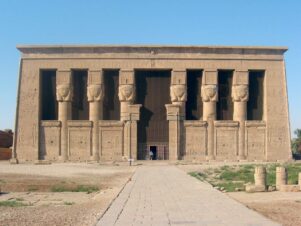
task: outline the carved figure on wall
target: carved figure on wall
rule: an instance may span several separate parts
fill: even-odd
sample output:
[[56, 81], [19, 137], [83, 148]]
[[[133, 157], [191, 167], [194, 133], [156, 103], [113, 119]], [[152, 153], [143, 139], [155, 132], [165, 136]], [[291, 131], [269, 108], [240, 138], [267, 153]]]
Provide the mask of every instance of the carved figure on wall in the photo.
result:
[[174, 85], [170, 86], [170, 93], [171, 101], [174, 102], [185, 102], [187, 99], [187, 90], [185, 85], [181, 85], [181, 84], [179, 85]]
[[217, 101], [218, 99], [218, 89], [217, 85], [202, 85], [201, 92], [202, 100], [205, 102], [213, 101]]
[[73, 90], [71, 86], [67, 84], [60, 84], [62, 85], [58, 85], [56, 91], [57, 101], [72, 101], [73, 94]]
[[103, 85], [99, 84], [97, 85], [89, 85], [88, 88], [87, 97], [88, 95], [88, 101], [99, 101], [103, 100], [104, 94], [104, 90]]
[[243, 101], [248, 101], [249, 95], [248, 85], [234, 85], [232, 88], [232, 95], [233, 101], [238, 101], [236, 102]]
[[119, 88], [118, 97], [119, 95], [119, 99], [122, 103], [122, 101], [133, 102], [135, 98], [135, 86], [131, 84], [127, 84], [123, 85], [120, 85]]

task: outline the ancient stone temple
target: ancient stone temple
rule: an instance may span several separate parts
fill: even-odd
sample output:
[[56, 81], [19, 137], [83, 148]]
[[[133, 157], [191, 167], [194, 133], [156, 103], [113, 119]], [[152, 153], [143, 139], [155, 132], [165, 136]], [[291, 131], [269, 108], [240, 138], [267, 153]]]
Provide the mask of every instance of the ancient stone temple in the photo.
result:
[[152, 152], [153, 159], [164, 160], [185, 160], [198, 161], [215, 160], [219, 161], [230, 160], [267, 161], [286, 160], [291, 159], [288, 106], [284, 54], [287, 49], [279, 47], [238, 47], [194, 46], [97, 46], [18, 46], [22, 54], [20, 65], [13, 161], [119, 161], [131, 159], [140, 160], [149, 159]]

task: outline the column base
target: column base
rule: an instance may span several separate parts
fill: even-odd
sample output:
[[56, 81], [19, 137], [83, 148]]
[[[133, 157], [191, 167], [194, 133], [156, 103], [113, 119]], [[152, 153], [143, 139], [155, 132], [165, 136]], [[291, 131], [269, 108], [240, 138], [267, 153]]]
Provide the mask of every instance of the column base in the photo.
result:
[[47, 160], [35, 160], [34, 163], [36, 165], [47, 165], [51, 164], [51, 161]]
[[59, 156], [58, 158], [58, 162], [67, 162], [68, 160], [69, 159], [63, 156]]
[[244, 156], [239, 156], [238, 155], [237, 160], [242, 162], [244, 161], [248, 161], [246, 159], [246, 156], [242, 155]]
[[207, 161], [211, 161], [215, 160], [215, 156], [211, 155], [210, 156], [206, 156], [206, 159]]
[[99, 162], [100, 159], [98, 155], [94, 155], [90, 156], [90, 162]]
[[19, 164], [19, 162], [17, 158], [12, 158], [8, 161], [10, 161], [10, 164]]

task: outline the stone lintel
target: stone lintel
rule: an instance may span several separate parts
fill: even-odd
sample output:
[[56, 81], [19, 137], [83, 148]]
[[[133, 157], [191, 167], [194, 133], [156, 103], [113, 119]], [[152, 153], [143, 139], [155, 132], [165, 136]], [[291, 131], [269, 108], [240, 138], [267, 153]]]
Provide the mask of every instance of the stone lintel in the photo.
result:
[[214, 121], [214, 126], [217, 127], [239, 127], [239, 122], [235, 121]]
[[42, 121], [41, 122], [41, 126], [44, 127], [61, 127], [61, 121], [59, 121], [51, 120], [52, 121], [48, 120], [50, 121], [44, 120]]
[[92, 122], [87, 120], [68, 120], [67, 123], [68, 127], [92, 127]]
[[124, 126], [124, 122], [123, 121], [109, 120], [100, 120], [99, 123], [99, 127], [122, 127]]
[[185, 120], [184, 122], [184, 126], [187, 127], [202, 127], [206, 128], [208, 124], [207, 121], [193, 120]]
[[266, 127], [266, 122], [264, 121], [245, 121], [245, 126], [248, 127]]

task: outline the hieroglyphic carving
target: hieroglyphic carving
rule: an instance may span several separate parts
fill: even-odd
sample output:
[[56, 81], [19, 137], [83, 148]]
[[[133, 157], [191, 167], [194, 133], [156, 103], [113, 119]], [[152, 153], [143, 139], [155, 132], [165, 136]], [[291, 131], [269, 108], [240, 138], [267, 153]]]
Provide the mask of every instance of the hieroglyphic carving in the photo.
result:
[[71, 85], [67, 84], [60, 84], [62, 85], [57, 85], [56, 91], [57, 101], [72, 101], [73, 94], [73, 90]]
[[218, 99], [218, 89], [217, 85], [202, 85], [201, 89], [201, 93], [202, 99], [204, 102], [215, 101], [219, 100]]
[[187, 99], [187, 90], [185, 85], [173, 85], [171, 86], [170, 87], [170, 93], [171, 101], [174, 102], [185, 102]]
[[206, 139], [207, 141], [206, 129], [203, 127], [196, 127], [190, 126], [185, 128], [186, 133], [185, 136], [186, 137], [185, 141], [185, 159], [204, 159], [206, 154]]
[[245, 101], [243, 102], [248, 101], [249, 95], [248, 85], [234, 85], [232, 88], [232, 97], [233, 101], [238, 102], [243, 101]]
[[40, 135], [40, 156], [42, 159], [49, 160], [57, 160], [59, 155], [60, 139], [60, 127], [48, 127], [41, 126]]
[[247, 159], [250, 160], [264, 160], [265, 158], [265, 129], [264, 127], [260, 128], [256, 127], [248, 127], [250, 128], [246, 128], [246, 143]]
[[89, 103], [90, 101], [99, 101], [103, 100], [104, 94], [103, 85], [99, 84], [97, 85], [89, 85], [87, 91], [87, 95]]
[[84, 129], [78, 128], [71, 128], [73, 129], [69, 129], [69, 159], [72, 160], [79, 161], [88, 160], [90, 159], [91, 143], [91, 129], [83, 128]]
[[122, 130], [103, 130], [102, 129], [100, 138], [101, 140], [101, 158], [104, 160], [117, 160], [122, 158]]
[[222, 160], [229, 159], [235, 159], [237, 155], [237, 141], [238, 139], [237, 128], [233, 127], [232, 128], [228, 128], [222, 127], [224, 128], [216, 128], [216, 159], [224, 159]]
[[119, 93], [118, 91], [119, 100], [122, 102], [133, 102], [135, 99], [135, 86], [133, 85], [119, 85]]

